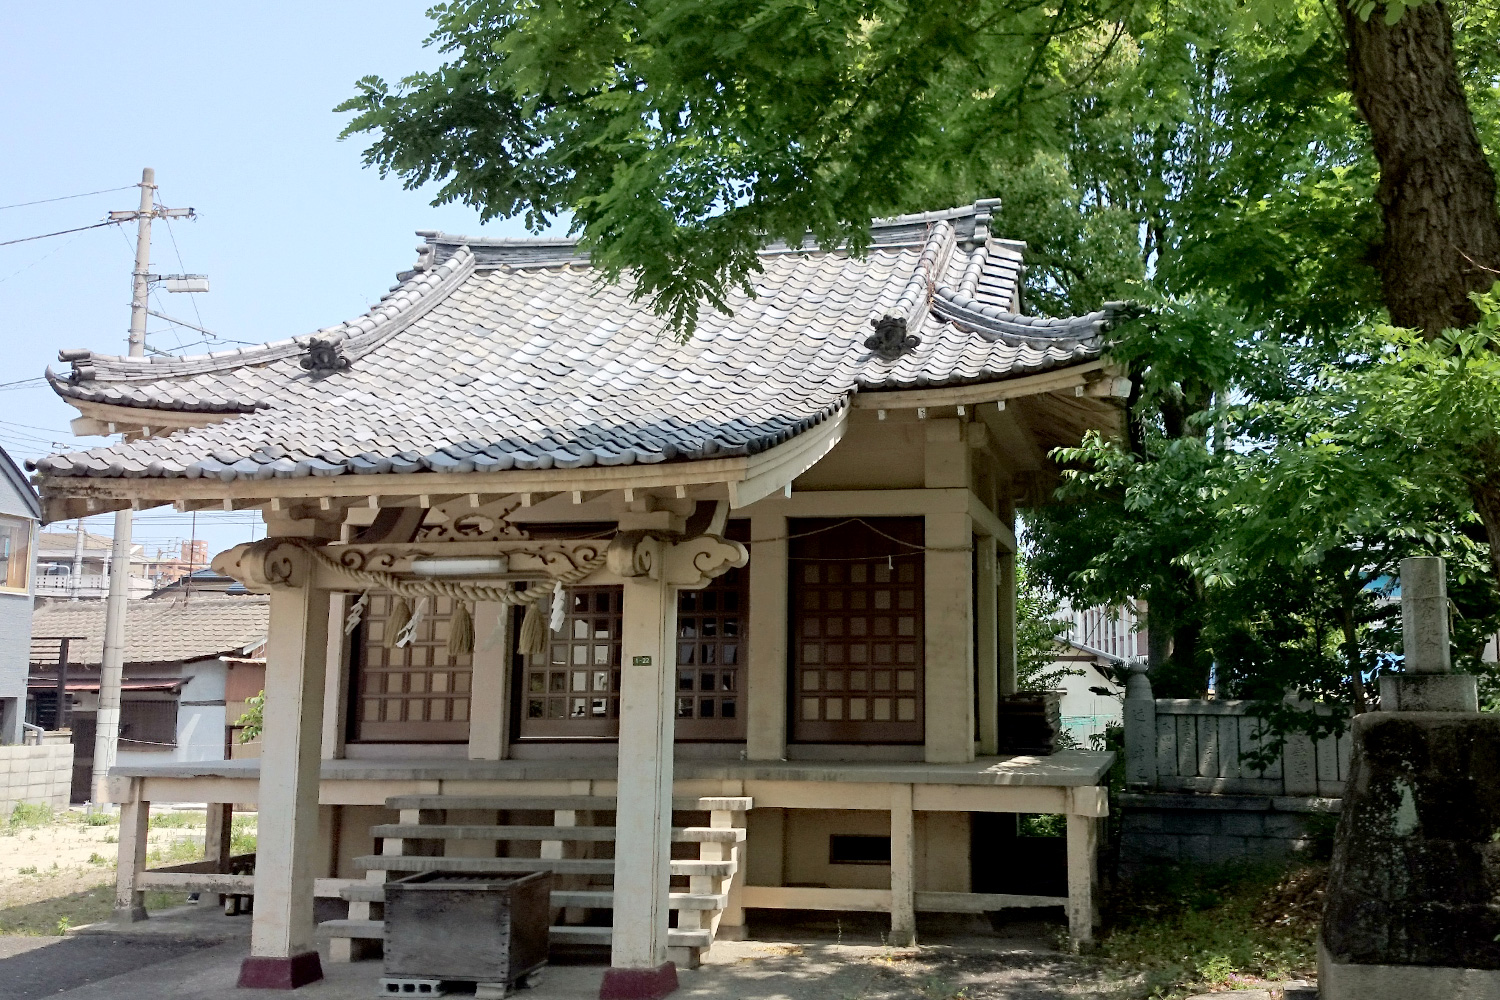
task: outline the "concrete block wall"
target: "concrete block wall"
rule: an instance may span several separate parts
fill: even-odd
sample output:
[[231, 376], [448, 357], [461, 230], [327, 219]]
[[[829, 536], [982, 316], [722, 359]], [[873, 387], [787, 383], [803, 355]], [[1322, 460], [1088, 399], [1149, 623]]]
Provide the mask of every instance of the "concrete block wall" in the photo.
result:
[[17, 804], [48, 805], [60, 812], [69, 806], [73, 760], [73, 748], [68, 742], [49, 742], [39, 745], [14, 745], [0, 746], [0, 822], [7, 820]]
[[1161, 863], [1224, 864], [1278, 859], [1309, 851], [1320, 828], [1328, 824], [1322, 817], [1336, 815], [1342, 801], [1331, 798], [1170, 793], [1127, 793], [1120, 795], [1121, 821], [1119, 861], [1121, 873], [1127, 876]]

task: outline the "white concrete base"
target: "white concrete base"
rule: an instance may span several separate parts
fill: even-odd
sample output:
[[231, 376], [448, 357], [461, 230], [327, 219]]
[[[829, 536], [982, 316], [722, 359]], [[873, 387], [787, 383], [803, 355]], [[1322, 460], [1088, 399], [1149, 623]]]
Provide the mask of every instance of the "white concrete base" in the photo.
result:
[[1500, 971], [1443, 967], [1344, 964], [1333, 961], [1319, 942], [1319, 1000], [1500, 1000]]

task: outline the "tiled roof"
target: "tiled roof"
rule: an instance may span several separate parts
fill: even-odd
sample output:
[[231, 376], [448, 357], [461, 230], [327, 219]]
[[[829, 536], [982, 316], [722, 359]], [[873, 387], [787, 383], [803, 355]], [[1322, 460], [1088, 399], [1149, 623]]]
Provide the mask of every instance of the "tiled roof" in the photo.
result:
[[[126, 663], [167, 663], [194, 660], [242, 651], [247, 645], [263, 640], [267, 635], [269, 598], [259, 595], [238, 597], [196, 596], [185, 601], [160, 599], [128, 601], [126, 617]], [[106, 601], [100, 600], [61, 602], [36, 608], [32, 621], [32, 638], [84, 637], [70, 645], [70, 661], [77, 664], [94, 665], [101, 663]]]
[[[418, 265], [369, 314], [312, 336], [338, 345], [349, 365], [325, 375], [306, 371], [310, 337], [198, 357], [133, 359], [70, 351], [71, 374], [47, 373], [64, 398], [134, 407], [233, 414], [220, 422], [139, 441], [44, 458], [35, 465], [45, 476], [266, 478], [423, 471], [456, 472], [559, 468], [717, 458], [764, 451], [840, 411], [851, 394], [1002, 380], [1097, 359], [1115, 311], [1059, 320], [1018, 315], [1021, 246], [988, 237], [989, 202], [977, 206], [877, 222], [867, 256], [774, 244], [763, 251], [754, 296], [733, 295], [731, 317], [706, 309], [690, 342], [678, 344], [645, 302], [631, 301], [632, 284], [603, 285], [572, 241], [471, 239], [426, 233]], [[873, 321], [889, 315], [903, 318], [920, 346], [894, 361], [883, 361], [864, 346]]]

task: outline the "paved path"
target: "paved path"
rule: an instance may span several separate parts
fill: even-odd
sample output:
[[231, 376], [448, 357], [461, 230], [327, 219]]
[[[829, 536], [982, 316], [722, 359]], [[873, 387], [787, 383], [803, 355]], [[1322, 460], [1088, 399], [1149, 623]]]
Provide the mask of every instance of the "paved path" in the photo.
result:
[[[940, 943], [909, 950], [885, 948], [847, 925], [826, 936], [811, 928], [795, 942], [763, 941], [721, 942], [701, 969], [680, 972], [680, 1000], [1054, 1000], [1100, 996], [1093, 965], [1058, 951], [1031, 934], [953, 933], [929, 936]], [[186, 910], [117, 932], [97, 925], [92, 933], [65, 938], [23, 938], [12, 956], [0, 937], [0, 996], [7, 1000], [34, 1000], [45, 997], [67, 1000], [199, 1000], [222, 997], [232, 1000], [286, 1000], [286, 993], [235, 989], [240, 960], [248, 953], [248, 919]], [[324, 961], [325, 980], [296, 991], [297, 1000], [373, 1000], [382, 968], [378, 961], [335, 966]], [[546, 969], [541, 986], [520, 995], [520, 1000], [596, 1000], [604, 968], [597, 964], [557, 964]]]
[[0, 937], [0, 996], [8, 1000], [33, 1000], [65, 994], [71, 996], [75, 989], [113, 982], [117, 977], [198, 951], [203, 947], [201, 942], [189, 940], [143, 940], [131, 938], [98, 936], [54, 937], [7, 937]]

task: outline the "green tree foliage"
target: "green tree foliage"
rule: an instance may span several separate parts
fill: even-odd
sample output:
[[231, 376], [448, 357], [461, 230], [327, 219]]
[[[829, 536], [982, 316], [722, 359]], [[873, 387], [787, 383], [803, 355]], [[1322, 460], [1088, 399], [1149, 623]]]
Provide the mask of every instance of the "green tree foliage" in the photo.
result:
[[1067, 676], [1081, 676], [1083, 671], [1058, 665], [1058, 655], [1062, 651], [1061, 642], [1070, 624], [1061, 617], [1062, 599], [1047, 589], [1028, 568], [1030, 558], [1024, 555], [1017, 563], [1016, 664], [1017, 689], [1027, 691], [1047, 691], [1059, 688]]
[[[1376, 166], [1400, 151], [1400, 128], [1373, 139], [1349, 92], [1352, 78], [1366, 104], [1384, 83], [1347, 58], [1389, 40], [1360, 26], [1401, 20], [1405, 2], [1353, 11], [1312, 1], [1078, 0], [1043, 6], [1027, 0], [706, 0], [700, 1], [452, 0], [431, 10], [442, 67], [392, 84], [370, 76], [339, 110], [353, 114], [343, 134], [365, 138], [367, 164], [491, 216], [520, 216], [535, 228], [565, 218], [609, 279], [627, 278], [685, 336], [703, 305], [719, 309], [759, 271], [755, 250], [772, 238], [864, 249], [868, 217], [1001, 196], [994, 231], [1028, 242], [1025, 295], [1032, 310], [1060, 315], [1131, 297], [1148, 311], [1118, 332], [1110, 354], [1131, 372], [1128, 432], [1120, 442], [1094, 437], [1056, 457], [1066, 466], [1056, 502], [1029, 519], [1036, 586], [1080, 605], [1146, 599], [1159, 693], [1197, 694], [1216, 661], [1223, 691], [1272, 700], [1281, 691], [1358, 706], [1362, 683], [1397, 645], [1382, 585], [1401, 554], [1440, 551], [1454, 564], [1466, 651], [1493, 622], [1493, 584], [1478, 570], [1486, 553], [1470, 499], [1495, 498], [1483, 520], [1500, 526], [1500, 451], [1485, 381], [1494, 336], [1488, 324], [1423, 345], [1420, 336], [1363, 333], [1380, 320], [1393, 199]], [[1441, 8], [1455, 26], [1455, 65], [1487, 155], [1500, 151], [1500, 7], [1465, 1]]]
[[250, 743], [259, 739], [263, 733], [264, 719], [265, 691], [261, 690], [254, 696], [246, 700], [246, 710], [237, 720], [236, 725], [240, 727], [239, 742], [244, 743]]

